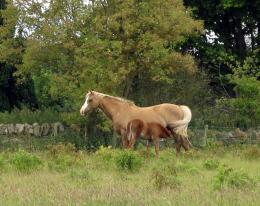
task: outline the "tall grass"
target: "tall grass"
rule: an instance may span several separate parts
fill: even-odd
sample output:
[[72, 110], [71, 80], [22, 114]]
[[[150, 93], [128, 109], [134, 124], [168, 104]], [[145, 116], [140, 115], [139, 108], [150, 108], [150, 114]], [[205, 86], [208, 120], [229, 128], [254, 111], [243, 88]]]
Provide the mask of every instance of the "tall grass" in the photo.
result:
[[[139, 150], [135, 152], [118, 150], [112, 148], [103, 147], [94, 153], [90, 153], [78, 151], [72, 144], [56, 144], [48, 147], [48, 150], [35, 153], [35, 152], [30, 153], [25, 151], [15, 152], [6, 151], [0, 155], [0, 165], [2, 160], [2, 165], [10, 169], [0, 171], [0, 194], [0, 205], [105, 205], [201, 205], [232, 205], [259, 205], [259, 195], [260, 191], [259, 178], [259, 174], [260, 166], [255, 159], [250, 160], [233, 155], [232, 151], [227, 150], [225, 156], [219, 156], [215, 154], [214, 159], [206, 158], [212, 155], [208, 150], [199, 151], [204, 154], [192, 153], [188, 156], [182, 156], [176, 159], [175, 154], [172, 150], [167, 149], [160, 152], [159, 160], [152, 157], [145, 159], [141, 155]], [[29, 172], [22, 172], [16, 173], [17, 169], [13, 165], [13, 159], [21, 159], [17, 162], [34, 162], [34, 156], [38, 157], [43, 165], [36, 169], [29, 164], [25, 167], [34, 168]], [[141, 159], [141, 165], [135, 168], [135, 161]], [[211, 185], [215, 182], [221, 186], [217, 190]], [[53, 167], [49, 167], [50, 161]], [[242, 173], [240, 168], [244, 169]]]

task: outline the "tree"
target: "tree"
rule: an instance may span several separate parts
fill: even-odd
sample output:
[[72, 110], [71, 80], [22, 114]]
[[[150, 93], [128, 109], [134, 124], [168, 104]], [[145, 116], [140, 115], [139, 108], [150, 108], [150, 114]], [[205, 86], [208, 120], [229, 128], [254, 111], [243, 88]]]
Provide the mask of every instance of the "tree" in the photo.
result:
[[17, 23], [17, 11], [12, 4], [12, 2], [0, 1], [0, 71], [1, 69], [0, 78], [0, 95], [1, 99], [0, 106], [0, 111], [9, 110], [15, 107], [19, 107], [21, 104], [25, 104], [31, 107], [31, 108], [36, 106], [36, 100], [34, 94], [33, 82], [30, 77], [27, 77], [26, 81], [18, 82], [16, 76], [15, 78], [14, 73], [17, 69], [17, 65], [18, 67], [21, 63], [23, 50], [24, 48], [24, 40], [19, 33], [15, 35], [15, 32], [19, 32], [19, 27], [16, 27]]
[[160, 1], [155, 0], [145, 1], [129, 0], [123, 1], [117, 0], [109, 1], [100, 0], [91, 2], [91, 12], [89, 18], [90, 26], [87, 30], [88, 38], [81, 47], [79, 51], [82, 54], [79, 59], [79, 63], [82, 69], [82, 81], [90, 76], [95, 76], [94, 81], [97, 83], [102, 84], [105, 90], [111, 92], [113, 91], [128, 98], [133, 89], [134, 83], [138, 83], [138, 79], [147, 76], [151, 81], [171, 84], [174, 82], [174, 74], [178, 71], [184, 71], [188, 73], [195, 72], [196, 66], [191, 55], [178, 52], [176, 48], [179, 42], [185, 41], [188, 36], [199, 34], [203, 27], [201, 21], [196, 21], [192, 19], [190, 10], [185, 8], [182, 1], [172, 1], [168, 0]]

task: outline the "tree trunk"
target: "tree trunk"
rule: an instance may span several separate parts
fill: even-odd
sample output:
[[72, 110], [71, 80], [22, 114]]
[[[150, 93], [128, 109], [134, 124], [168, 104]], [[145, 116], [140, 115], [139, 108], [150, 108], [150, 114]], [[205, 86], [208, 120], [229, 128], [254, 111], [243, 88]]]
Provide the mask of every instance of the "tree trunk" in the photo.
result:
[[240, 58], [241, 62], [245, 58], [247, 51], [245, 39], [244, 33], [243, 31], [241, 19], [237, 19], [239, 20], [235, 20], [236, 30], [235, 35], [236, 47], [237, 53]]

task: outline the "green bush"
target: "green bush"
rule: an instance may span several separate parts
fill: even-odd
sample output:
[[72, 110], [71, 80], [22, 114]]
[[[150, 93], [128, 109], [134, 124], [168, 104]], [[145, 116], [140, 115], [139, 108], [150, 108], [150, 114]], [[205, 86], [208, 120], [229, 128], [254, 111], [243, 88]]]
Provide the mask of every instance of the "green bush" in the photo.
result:
[[210, 170], [215, 169], [219, 167], [220, 163], [218, 160], [210, 159], [206, 160], [205, 160], [203, 164], [203, 167]]
[[135, 152], [127, 150], [126, 150], [118, 153], [115, 160], [116, 161], [116, 165], [118, 169], [123, 170], [132, 171], [137, 170], [141, 167], [142, 163], [142, 158], [135, 153]]
[[248, 176], [245, 172], [241, 171], [236, 171], [232, 168], [226, 166], [222, 166], [220, 167], [219, 167], [218, 171], [213, 181], [213, 185], [215, 189], [220, 189], [226, 186], [227, 187], [234, 187], [238, 188], [251, 187], [255, 185], [255, 183], [253, 179]]
[[25, 107], [21, 108], [23, 109], [14, 109], [11, 113], [7, 112], [0, 113], [0, 122], [3, 123], [27, 123], [32, 124], [36, 122], [40, 124], [46, 122], [51, 123], [59, 121], [62, 121], [62, 119], [59, 112], [52, 110], [54, 109], [48, 108], [41, 110], [31, 111], [31, 110]]
[[18, 152], [14, 153], [14, 154], [11, 160], [11, 163], [16, 170], [20, 172], [29, 172], [39, 168], [42, 164], [42, 161], [36, 156], [23, 150], [19, 150]]
[[114, 159], [116, 155], [116, 152], [113, 148], [112, 150], [112, 146], [104, 147], [102, 144], [97, 151], [95, 153], [96, 156], [101, 160], [107, 163], [108, 162]]

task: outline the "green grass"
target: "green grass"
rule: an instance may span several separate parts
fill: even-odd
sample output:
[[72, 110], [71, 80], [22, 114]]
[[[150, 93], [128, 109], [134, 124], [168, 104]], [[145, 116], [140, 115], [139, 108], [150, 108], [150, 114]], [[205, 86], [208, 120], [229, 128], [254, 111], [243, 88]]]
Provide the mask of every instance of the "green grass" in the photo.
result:
[[[23, 205], [108, 205], [194, 205], [202, 206], [215, 205], [260, 205], [260, 169], [259, 158], [244, 158], [244, 151], [250, 150], [251, 146], [243, 148], [224, 148], [224, 154], [218, 155], [215, 150], [194, 150], [188, 153], [183, 152], [180, 158], [176, 159], [174, 149], [165, 149], [160, 152], [159, 160], [152, 155], [146, 160], [141, 149], [131, 152], [123, 152], [122, 150], [102, 147], [94, 153], [89, 153], [85, 151], [77, 151], [70, 144], [64, 145], [59, 144], [42, 151], [33, 151], [29, 153], [4, 151], [0, 155], [1, 168], [0, 173], [0, 205], [10, 206]], [[29, 172], [18, 171], [13, 166], [13, 159], [18, 156], [19, 161], [24, 160], [30, 160], [33, 164], [36, 156], [41, 162], [41, 167]], [[222, 185], [218, 189], [214, 187], [216, 180]], [[134, 167], [135, 161], [138, 161], [138, 167]], [[254, 152], [260, 147], [253, 147]], [[32, 163], [25, 166], [31, 168]]]

